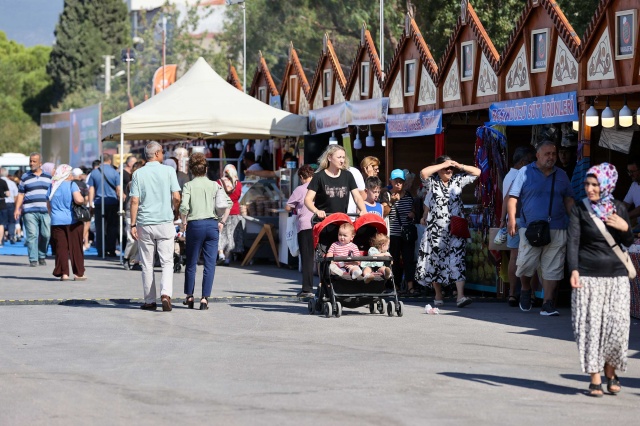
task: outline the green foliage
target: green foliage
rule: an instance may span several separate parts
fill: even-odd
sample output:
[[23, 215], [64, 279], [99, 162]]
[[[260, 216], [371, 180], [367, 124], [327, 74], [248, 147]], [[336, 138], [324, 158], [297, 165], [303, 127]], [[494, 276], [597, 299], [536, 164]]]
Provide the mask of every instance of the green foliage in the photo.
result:
[[101, 72], [101, 66], [104, 62], [103, 55], [114, 55], [117, 62], [120, 56], [120, 50], [129, 43], [129, 23], [126, 5], [120, 0], [65, 0], [64, 7], [55, 31], [56, 41], [51, 54], [47, 70], [53, 81], [53, 93], [52, 104], [57, 104], [67, 95], [77, 90], [95, 86], [97, 79]]
[[50, 90], [51, 80], [47, 75], [45, 68], [51, 48], [40, 46], [29, 48], [7, 39], [5, 34], [0, 30], [0, 130], [0, 152], [17, 152], [28, 153], [38, 148], [40, 133], [36, 123], [39, 119], [40, 112], [47, 112], [49, 103], [48, 94]]

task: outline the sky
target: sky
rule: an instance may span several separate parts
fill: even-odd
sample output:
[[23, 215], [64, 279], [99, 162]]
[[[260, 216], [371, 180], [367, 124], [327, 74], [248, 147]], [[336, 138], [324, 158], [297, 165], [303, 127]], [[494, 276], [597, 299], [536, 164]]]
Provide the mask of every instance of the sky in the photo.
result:
[[50, 46], [54, 43], [54, 30], [63, 7], [64, 0], [0, 0], [0, 30], [6, 33], [8, 39], [13, 40], [28, 47], [34, 46], [40, 44]]

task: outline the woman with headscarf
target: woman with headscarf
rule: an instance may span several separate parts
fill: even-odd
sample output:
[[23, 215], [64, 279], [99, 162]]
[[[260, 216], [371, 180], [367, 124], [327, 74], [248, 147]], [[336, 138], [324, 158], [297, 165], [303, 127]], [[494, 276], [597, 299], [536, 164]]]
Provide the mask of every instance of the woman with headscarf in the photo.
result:
[[69, 260], [71, 260], [72, 270], [76, 281], [86, 281], [83, 252], [83, 223], [76, 219], [73, 212], [73, 204], [83, 205], [84, 199], [77, 184], [73, 180], [72, 167], [66, 164], [62, 164], [56, 170], [52, 180], [52, 184], [47, 193], [47, 202], [49, 213], [51, 217], [51, 235], [55, 250], [55, 266], [53, 275], [63, 281], [69, 280]]
[[239, 199], [241, 198], [242, 190], [242, 185], [238, 178], [237, 170], [234, 165], [228, 164], [224, 169], [222, 178], [216, 181], [225, 191], [233, 203], [224, 227], [220, 234], [218, 249], [218, 265], [223, 264], [229, 267], [232, 252], [238, 252], [240, 253], [244, 251], [244, 244], [243, 237], [244, 231], [240, 215]]
[[584, 183], [587, 198], [572, 208], [568, 230], [567, 259], [571, 274], [570, 281], [572, 288], [572, 319], [574, 334], [578, 346], [582, 371], [591, 375], [588, 395], [600, 398], [603, 394], [600, 371], [604, 370], [607, 381], [607, 391], [614, 395], [622, 389], [615, 370], [626, 371], [630, 321], [630, 286], [627, 268], [615, 253], [596, 222], [601, 221], [617, 245], [632, 245], [633, 239], [628, 213], [624, 204], [612, 197], [618, 177], [617, 171], [612, 164], [603, 163], [588, 169]]

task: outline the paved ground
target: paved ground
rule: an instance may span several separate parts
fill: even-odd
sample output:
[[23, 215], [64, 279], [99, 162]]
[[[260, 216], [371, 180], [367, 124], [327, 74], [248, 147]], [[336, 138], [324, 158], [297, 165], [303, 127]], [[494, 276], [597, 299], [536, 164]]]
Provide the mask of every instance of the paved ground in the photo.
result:
[[[180, 304], [170, 313], [140, 311], [132, 300], [142, 296], [139, 272], [125, 271], [112, 261], [87, 260], [89, 282], [62, 282], [51, 280], [52, 260], [47, 267], [28, 268], [24, 257], [0, 256], [0, 391], [0, 424], [195, 424], [357, 424], [368, 425], [413, 424], [462, 425], [550, 424], [578, 425], [608, 422], [634, 425], [640, 410], [640, 324], [632, 319], [629, 371], [622, 376], [623, 393], [594, 400], [583, 395], [588, 380], [580, 371], [567, 308], [556, 318], [540, 317], [537, 312], [522, 313], [501, 303], [476, 303], [460, 311], [449, 300], [439, 317], [423, 314], [425, 300], [408, 300], [404, 318], [371, 315], [364, 309], [349, 310], [339, 319], [307, 315], [305, 305], [291, 298], [298, 291], [297, 272], [264, 265], [248, 268], [218, 268], [214, 292], [220, 303], [212, 303], [210, 311], [186, 310]], [[181, 294], [183, 274], [176, 274], [176, 296]], [[36, 299], [65, 299], [69, 301], [44, 304]], [[21, 300], [23, 304], [12, 306], [8, 300]], [[243, 296], [270, 297], [257, 301]]]

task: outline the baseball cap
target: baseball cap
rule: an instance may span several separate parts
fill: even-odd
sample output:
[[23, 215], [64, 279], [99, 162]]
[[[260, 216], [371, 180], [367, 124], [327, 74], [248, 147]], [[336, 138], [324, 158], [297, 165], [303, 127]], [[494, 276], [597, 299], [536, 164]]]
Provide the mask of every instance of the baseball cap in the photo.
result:
[[79, 168], [74, 168], [72, 171], [72, 175], [73, 177], [77, 177], [81, 176], [84, 172]]
[[391, 172], [390, 179], [392, 180], [396, 179], [400, 179], [405, 180], [405, 174], [403, 170], [399, 169], [395, 169]]

